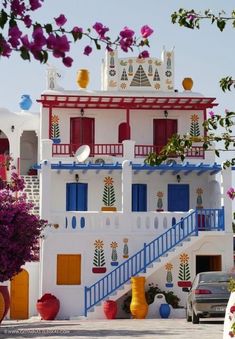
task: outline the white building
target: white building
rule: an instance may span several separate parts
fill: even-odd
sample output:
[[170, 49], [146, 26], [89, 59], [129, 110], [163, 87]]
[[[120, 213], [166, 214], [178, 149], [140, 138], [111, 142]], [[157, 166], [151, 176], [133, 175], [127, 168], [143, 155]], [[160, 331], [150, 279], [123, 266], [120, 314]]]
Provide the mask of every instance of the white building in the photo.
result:
[[[40, 149], [37, 167], [40, 178], [40, 213], [42, 218], [47, 219], [50, 225], [46, 230], [41, 248], [40, 269], [40, 295], [50, 292], [59, 298], [61, 305], [58, 318], [69, 318], [74, 316], [87, 315], [91, 317], [103, 317], [102, 301], [110, 298], [118, 301], [130, 288], [129, 281], [131, 276], [138, 274], [146, 276], [147, 283], [157, 283], [161, 289], [172, 290], [182, 299], [180, 304], [184, 305], [185, 295], [181, 287], [189, 286], [197, 272], [211, 270], [229, 270], [233, 267], [232, 204], [226, 196], [226, 191], [231, 185], [231, 169], [224, 170], [215, 162], [214, 151], [204, 151], [199, 137], [206, 134], [202, 127], [207, 111], [217, 105], [215, 99], [187, 90], [180, 92], [174, 90], [174, 53], [164, 51], [161, 59], [150, 58], [146, 59], [131, 58], [119, 59], [116, 52], [108, 53], [103, 64], [102, 91], [79, 90], [75, 91], [59, 90], [52, 71], [48, 77], [48, 90], [41, 94], [40, 131]], [[159, 152], [173, 133], [188, 134], [196, 138], [192, 148], [186, 152], [186, 158], [183, 163], [175, 156], [164, 164], [154, 167], [145, 164], [146, 155], [154, 151]], [[77, 161], [76, 150], [84, 144], [91, 148], [89, 156], [83, 163]], [[166, 279], [168, 270], [172, 273], [172, 279]]]

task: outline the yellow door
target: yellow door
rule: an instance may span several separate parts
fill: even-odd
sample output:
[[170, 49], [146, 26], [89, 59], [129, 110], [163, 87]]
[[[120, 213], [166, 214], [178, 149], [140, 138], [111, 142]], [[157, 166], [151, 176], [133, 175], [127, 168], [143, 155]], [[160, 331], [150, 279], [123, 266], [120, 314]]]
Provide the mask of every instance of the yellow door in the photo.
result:
[[21, 272], [13, 277], [11, 281], [10, 288], [10, 319], [27, 319], [28, 317], [29, 292], [29, 276], [27, 271], [26, 270], [22, 270]]

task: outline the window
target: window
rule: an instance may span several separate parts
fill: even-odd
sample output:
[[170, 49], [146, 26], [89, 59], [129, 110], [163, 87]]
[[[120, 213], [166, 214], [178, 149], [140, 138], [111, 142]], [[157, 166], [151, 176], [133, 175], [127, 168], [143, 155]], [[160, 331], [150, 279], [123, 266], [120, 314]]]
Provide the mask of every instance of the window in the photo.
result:
[[57, 285], [80, 285], [81, 283], [81, 255], [79, 254], [58, 254], [57, 257]]

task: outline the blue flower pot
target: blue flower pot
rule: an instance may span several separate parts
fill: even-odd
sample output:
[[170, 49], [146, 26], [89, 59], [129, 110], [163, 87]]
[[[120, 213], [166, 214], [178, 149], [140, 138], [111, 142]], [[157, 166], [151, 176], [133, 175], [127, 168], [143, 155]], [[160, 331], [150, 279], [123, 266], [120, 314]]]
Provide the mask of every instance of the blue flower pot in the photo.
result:
[[30, 109], [32, 105], [32, 101], [29, 95], [24, 94], [24, 95], [21, 96], [21, 101], [20, 99], [19, 105], [22, 110], [28, 110]]
[[161, 318], [166, 319], [169, 317], [171, 309], [170, 308], [169, 304], [165, 303], [163, 304], [161, 304], [159, 311]]

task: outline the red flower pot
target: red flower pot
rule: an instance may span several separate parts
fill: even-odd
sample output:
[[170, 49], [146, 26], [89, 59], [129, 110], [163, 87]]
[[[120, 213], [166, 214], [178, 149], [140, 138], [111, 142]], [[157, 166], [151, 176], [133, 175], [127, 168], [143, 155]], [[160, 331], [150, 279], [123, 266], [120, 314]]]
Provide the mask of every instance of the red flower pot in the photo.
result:
[[42, 298], [37, 301], [36, 307], [38, 312], [43, 320], [54, 320], [58, 312], [60, 307], [60, 303], [59, 301], [54, 295], [50, 294], [44, 294]]
[[191, 287], [192, 285], [191, 281], [178, 281], [178, 286], [183, 288], [184, 287]]
[[114, 319], [116, 318], [117, 310], [117, 303], [115, 301], [111, 300], [106, 300], [104, 303], [103, 307], [104, 313], [107, 319]]
[[7, 286], [0, 286], [0, 292], [3, 296], [5, 305], [5, 309], [3, 315], [0, 319], [0, 324], [2, 320], [3, 320], [7, 313], [9, 309], [10, 303], [10, 297], [9, 293], [8, 288]]

